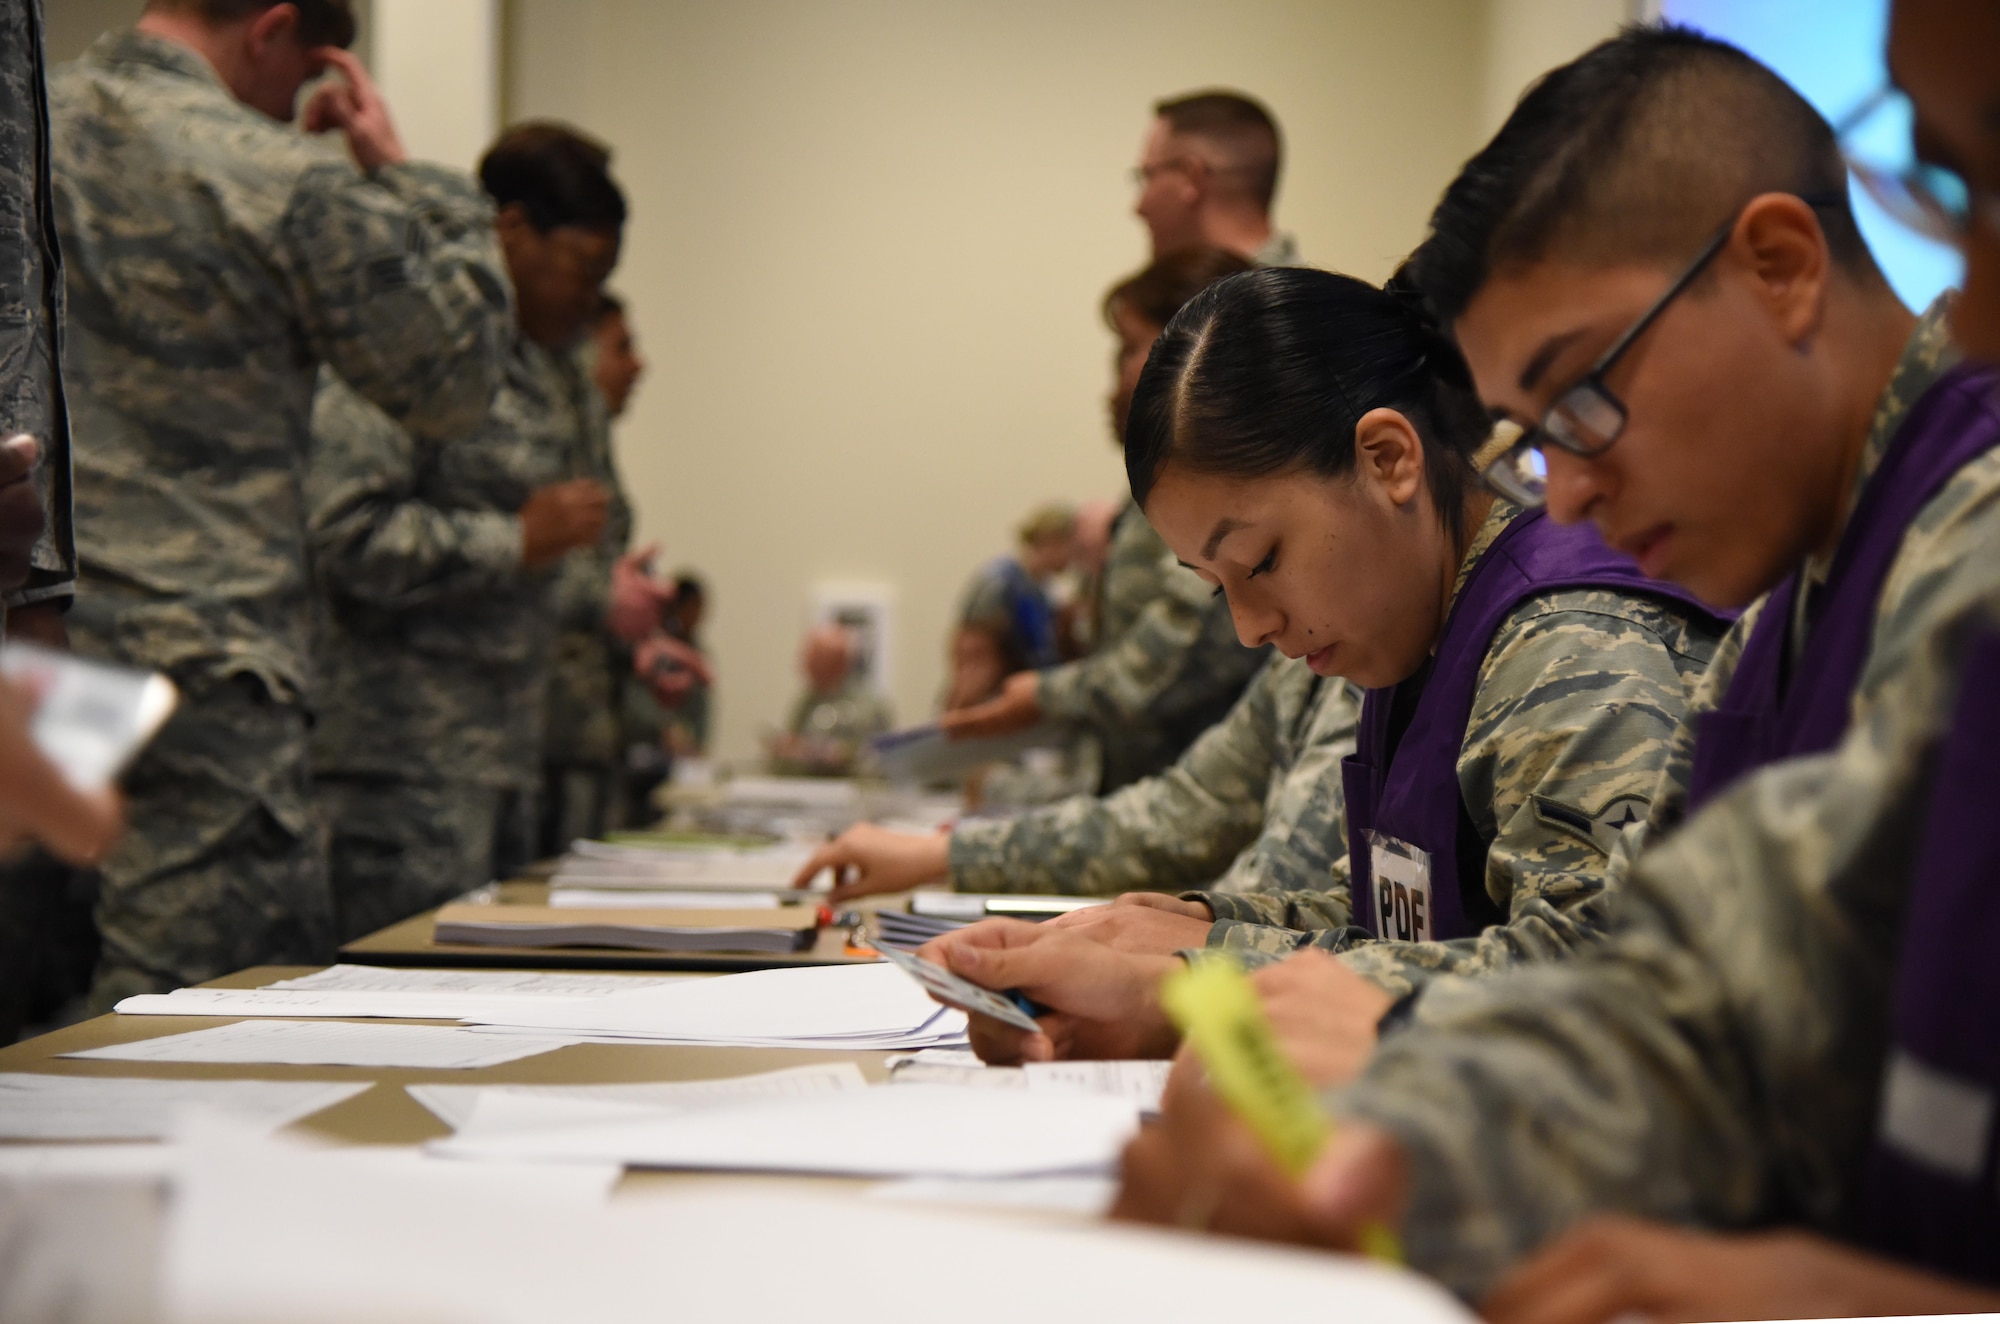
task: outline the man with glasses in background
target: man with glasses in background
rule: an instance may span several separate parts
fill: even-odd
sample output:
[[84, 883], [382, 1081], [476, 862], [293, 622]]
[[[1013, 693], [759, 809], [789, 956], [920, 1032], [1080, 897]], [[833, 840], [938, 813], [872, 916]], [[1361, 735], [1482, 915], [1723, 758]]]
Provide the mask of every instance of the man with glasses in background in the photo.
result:
[[1282, 165], [1282, 141], [1276, 121], [1260, 103], [1236, 91], [1210, 90], [1159, 101], [1133, 175], [1138, 194], [1134, 210], [1148, 228], [1155, 258], [1185, 249], [1212, 246], [1233, 252], [1261, 266], [1302, 266], [1294, 237], [1273, 227], [1271, 217]]
[[[1516, 461], [1507, 477], [1565, 521], [1589, 520], [1646, 568], [1722, 605], [1752, 604], [1716, 659], [1619, 889], [1603, 900], [1609, 938], [1567, 962], [1426, 992], [1382, 1040], [1363, 1078], [1327, 1102], [1351, 1123], [1299, 1184], [1284, 1181], [1201, 1087], [1174, 1091], [1164, 1124], [1128, 1154], [1124, 1212], [1168, 1220], [1197, 1196], [1217, 1227], [1349, 1248], [1372, 1220], [1400, 1224], [1412, 1259], [1507, 1321], [1598, 1321], [1617, 1317], [1736, 1318], [1992, 1309], [1999, 1301], [1970, 1282], [2000, 1285], [2000, 1206], [1993, 1183], [1994, 1095], [1922, 1053], [1971, 1017], [1993, 1056], [1992, 997], [1939, 1011], [1935, 878], [1952, 876], [1929, 828], [1941, 807], [1946, 841], [1984, 838], [1963, 794], [1991, 783], [1938, 760], [1967, 668], [2000, 615], [2000, 418], [1993, 369], [1955, 361], [1943, 303], [1917, 319], [1897, 302], [1835, 195], [1846, 173], [1831, 130], [1793, 91], [1739, 52], [1683, 30], [1634, 29], [1545, 78], [1447, 192], [1412, 270], [1464, 346], [1484, 398], [1538, 448], [1544, 471]], [[1503, 1282], [1523, 1257], [1590, 1215], [1614, 1212], [1719, 1228], [1786, 1229], [1730, 1240], [1622, 1220], [1584, 1225]], [[1940, 1175], [1958, 1180], [1952, 1200], [1911, 1197]]]

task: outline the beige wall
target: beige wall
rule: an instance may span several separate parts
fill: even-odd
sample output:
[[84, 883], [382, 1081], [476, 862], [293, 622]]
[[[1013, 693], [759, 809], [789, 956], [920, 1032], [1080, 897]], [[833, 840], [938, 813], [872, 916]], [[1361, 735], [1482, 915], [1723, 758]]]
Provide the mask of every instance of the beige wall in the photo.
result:
[[698, 565], [713, 583], [721, 753], [742, 756], [795, 691], [795, 645], [816, 580], [886, 581], [898, 593], [894, 704], [904, 720], [927, 715], [941, 680], [944, 631], [966, 574], [1008, 545], [1010, 526], [1039, 500], [1113, 496], [1123, 488], [1103, 409], [1110, 345], [1096, 313], [1102, 289], [1146, 258], [1126, 176], [1155, 97], [1203, 85], [1236, 84], [1267, 99], [1286, 126], [1291, 157], [1278, 213], [1314, 261], [1380, 279], [1417, 239], [1430, 202], [1475, 142], [1483, 41], [1476, 0], [1397, 0], [1397, 4], [1160, 0], [939, 4], [932, 0], [754, 0], [703, 4], [634, 0], [508, 0], [507, 117], [562, 116], [609, 141], [635, 210], [617, 286], [630, 300], [653, 368], [619, 434], [643, 538], [663, 543], [665, 565]]
[[1600, 40], [1613, 34], [1621, 24], [1642, 17], [1645, 0], [1486, 0], [1484, 70], [1479, 132], [1487, 136], [1499, 128], [1526, 87], [1544, 72], [1575, 57]]

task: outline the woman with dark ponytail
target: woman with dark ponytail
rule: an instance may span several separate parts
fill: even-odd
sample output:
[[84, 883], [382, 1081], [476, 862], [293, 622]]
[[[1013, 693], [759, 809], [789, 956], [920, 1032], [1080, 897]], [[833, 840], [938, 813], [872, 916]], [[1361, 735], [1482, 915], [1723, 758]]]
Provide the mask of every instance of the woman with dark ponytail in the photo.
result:
[[1321, 891], [1238, 895], [1203, 893], [1141, 902], [1184, 918], [1151, 929], [1162, 941], [1092, 942], [1084, 915], [1034, 936], [993, 923], [951, 936], [933, 954], [990, 987], [1016, 987], [1058, 1011], [1031, 1037], [975, 1016], [975, 1045], [993, 1061], [1029, 1056], [1146, 1054], [1172, 1046], [1149, 990], [1176, 948], [1204, 945], [1273, 956], [1317, 945], [1344, 960], [1294, 963], [1274, 979], [1310, 982], [1312, 1017], [1350, 1027], [1317, 1047], [1294, 1042], [1323, 1076], [1345, 1076], [1364, 1061], [1381, 1013], [1438, 973], [1474, 974], [1565, 951], [1593, 931], [1580, 905], [1605, 887], [1612, 850], [1626, 826], [1643, 821], [1689, 692], [1710, 658], [1726, 622], [1672, 586], [1649, 581], [1587, 528], [1560, 527], [1487, 491], [1477, 478], [1492, 428], [1458, 351], [1412, 300], [1342, 275], [1287, 268], [1254, 272], [1216, 283], [1181, 309], [1154, 346], [1135, 395], [1124, 451], [1132, 494], [1176, 556], [1227, 597], [1241, 642], [1304, 658], [1316, 673], [1342, 676], [1367, 690], [1356, 753], [1343, 765], [1348, 850]]

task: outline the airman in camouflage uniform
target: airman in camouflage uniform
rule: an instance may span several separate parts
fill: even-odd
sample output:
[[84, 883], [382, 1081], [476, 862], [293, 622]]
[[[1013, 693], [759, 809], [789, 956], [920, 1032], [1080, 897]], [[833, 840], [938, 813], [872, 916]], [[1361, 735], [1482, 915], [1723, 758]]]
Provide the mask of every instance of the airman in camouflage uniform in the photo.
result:
[[322, 360], [421, 438], [463, 434], [484, 417], [499, 374], [508, 288], [491, 255], [492, 208], [464, 175], [414, 164], [384, 164], [366, 175], [340, 154], [237, 100], [205, 58], [184, 43], [135, 29], [108, 35], [51, 79], [58, 226], [67, 263], [70, 324], [65, 360], [75, 425], [81, 560], [89, 583], [70, 620], [77, 651], [168, 672], [182, 689], [182, 707], [127, 781], [132, 827], [105, 867], [99, 921], [105, 948], [93, 1001], [196, 982], [254, 963], [324, 959], [333, 938], [322, 830], [309, 804], [307, 759], [311, 594], [304, 494], [315, 371]]
[[41, 6], [39, 0], [7, 0], [0, 4], [0, 438], [22, 432], [36, 438], [41, 448], [34, 477], [46, 512], [43, 532], [31, 555], [28, 581], [0, 599], [9, 611], [40, 603], [63, 607], [74, 594], [76, 562], [72, 523], [68, 412], [60, 373], [63, 283], [49, 172], [49, 115], [45, 85]]
[[1360, 697], [1345, 681], [1317, 677], [1303, 661], [1272, 656], [1225, 718], [1195, 741], [1172, 768], [1101, 798], [1080, 797], [1009, 820], [975, 820], [959, 824], [950, 835], [948, 879], [958, 891], [1103, 894], [1204, 885], [1229, 893], [1287, 891], [1320, 885], [1345, 846], [1339, 761], [1352, 751]]
[[342, 938], [362, 935], [482, 884], [493, 875], [497, 835], [531, 804], [541, 776], [543, 723], [557, 622], [553, 589], [563, 567], [525, 568], [521, 508], [537, 489], [575, 477], [576, 439], [596, 425], [602, 405], [571, 359], [517, 336], [489, 419], [471, 436], [442, 445], [419, 442], [330, 374], [324, 374], [313, 417], [316, 451], [310, 482], [314, 544], [329, 610], [321, 661], [321, 718], [313, 733], [313, 762], [320, 796], [333, 829], [333, 890]]
[[[1691, 693], [1716, 653], [1715, 626], [1671, 602], [1594, 590], [1544, 594], [1515, 609], [1491, 640], [1457, 764], [1463, 804], [1474, 809], [1473, 824], [1487, 842], [1485, 893], [1508, 920], [1473, 937], [1418, 943], [1377, 940], [1353, 925], [1344, 848], [1321, 884], [1293, 892], [1185, 893], [1209, 905], [1217, 917], [1208, 942], [1257, 964], [1310, 945], [1345, 954], [1349, 964], [1399, 997], [1440, 973], [1479, 974], [1520, 961], [1557, 956], [1590, 936], [1595, 922], [1578, 913], [1582, 903], [1602, 890], [1621, 832], [1644, 821]], [[1458, 584], [1520, 508], [1497, 500], [1461, 564]]]
[[[1939, 735], [1949, 721], [1966, 637], [2000, 619], [2000, 452], [1990, 452], [1960, 469], [1909, 528], [1884, 584], [1846, 738], [1829, 754], [1775, 763], [1742, 779], [1662, 838], [1682, 815], [1693, 715], [1677, 734], [1670, 792], [1656, 798], [1646, 832], [1651, 842], [1620, 891], [1613, 935], [1570, 961], [1475, 983], [1438, 979], [1415, 1005], [1408, 1030], [1385, 1036], [1364, 1079], [1329, 1102], [1393, 1132], [1409, 1155], [1413, 1197], [1406, 1228], [1411, 1260], [1466, 1293], [1481, 1291], [1511, 1261], [1587, 1212], [1605, 1208], [1727, 1228], [1784, 1219], [1835, 1232], [1854, 1223], [1860, 1160], [1876, 1120], [1888, 1048], [1888, 1003]], [[1943, 314], [1933, 309], [1913, 337], [1875, 416], [1854, 488], [1859, 497], [1908, 409], [1949, 363]], [[1732, 630], [1702, 686], [1696, 710], [1709, 707], [1730, 681], [1756, 612]]]
[[[616, 467], [607, 415], [598, 399], [588, 426], [570, 445], [574, 476], [595, 479], [611, 493], [609, 514], [598, 547], [572, 553], [563, 563], [554, 594], [559, 624], [546, 703], [542, 840], [543, 853], [561, 852], [575, 839], [600, 837], [607, 828], [616, 799], [624, 750], [622, 731], [626, 689], [631, 682], [632, 650], [608, 626], [614, 564], [630, 550], [633, 525], [630, 503]], [[587, 382], [589, 375], [579, 356], [571, 367]]]
[[1046, 717], [1083, 723], [1099, 736], [1103, 749], [1102, 794], [1168, 768], [1199, 734], [1224, 717], [1269, 653], [1241, 646], [1226, 604], [1192, 573], [1175, 565], [1172, 555], [1136, 507], [1128, 507], [1118, 520], [1107, 557], [1098, 650], [1083, 659], [1039, 673], [1035, 699]]

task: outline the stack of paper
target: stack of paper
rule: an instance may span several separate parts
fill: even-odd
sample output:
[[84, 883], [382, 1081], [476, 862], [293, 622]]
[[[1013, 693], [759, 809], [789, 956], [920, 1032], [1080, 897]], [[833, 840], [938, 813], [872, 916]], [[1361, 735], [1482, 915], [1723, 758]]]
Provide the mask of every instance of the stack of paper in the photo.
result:
[[183, 988], [165, 995], [139, 995], [122, 1000], [115, 1008], [121, 1014], [265, 1017], [459, 1019], [482, 1014], [502, 1015], [526, 1005], [571, 1005], [613, 993], [665, 986], [688, 977], [547, 973], [527, 971], [439, 970], [337, 965], [309, 975], [254, 989]]
[[724, 976], [607, 997], [579, 1005], [530, 1007], [498, 1015], [488, 1013], [470, 1018], [477, 1023], [592, 1036], [698, 1044], [854, 1050], [909, 1050], [964, 1042], [965, 1014], [933, 1002], [914, 981], [892, 966], [868, 964], [780, 969]]
[[548, 903], [554, 909], [774, 909], [785, 899], [777, 892], [693, 891], [563, 886], [551, 888]]
[[570, 909], [547, 906], [447, 905], [437, 912], [433, 939], [439, 943], [540, 947], [596, 947], [675, 952], [794, 952], [811, 945], [817, 930], [817, 912], [809, 906], [716, 910]]
[[620, 889], [727, 892], [771, 892], [789, 889], [793, 878], [811, 855], [811, 848], [787, 843], [748, 849], [685, 848], [578, 840], [563, 858], [551, 880], [552, 888]]
[[1070, 1091], [997, 1091], [941, 1085], [914, 1085], [849, 1091], [696, 1110], [665, 1110], [636, 1104], [486, 1091], [466, 1125], [451, 1138], [432, 1142], [429, 1151], [452, 1158], [618, 1163], [630, 1166], [717, 1171], [756, 1171], [887, 1177], [918, 1176], [995, 1177], [1061, 1172], [1109, 1173], [1139, 1125], [1139, 1110], [1126, 1100]]
[[389, 1068], [467, 1069], [498, 1065], [566, 1046], [569, 1040], [554, 1036], [493, 1036], [454, 1027], [321, 1021], [247, 1020], [217, 1027], [62, 1054], [66, 1057], [97, 1060], [234, 1064], [332, 1065]]

